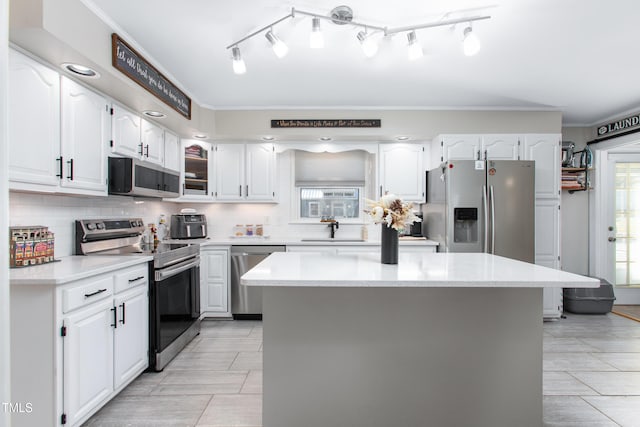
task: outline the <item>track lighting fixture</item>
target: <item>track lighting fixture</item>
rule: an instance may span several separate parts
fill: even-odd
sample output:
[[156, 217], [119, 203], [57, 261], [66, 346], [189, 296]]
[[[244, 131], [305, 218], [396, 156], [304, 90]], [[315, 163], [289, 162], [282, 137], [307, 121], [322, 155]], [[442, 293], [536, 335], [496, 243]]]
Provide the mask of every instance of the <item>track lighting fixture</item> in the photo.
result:
[[239, 45], [258, 34], [265, 32], [265, 36], [270, 43], [275, 54], [280, 58], [284, 57], [288, 53], [289, 47], [273, 33], [273, 27], [286, 20], [295, 18], [299, 15], [313, 18], [309, 40], [309, 44], [312, 49], [324, 48], [324, 40], [320, 25], [320, 20], [326, 20], [340, 26], [362, 28], [357, 34], [357, 38], [366, 57], [374, 57], [378, 50], [377, 33], [381, 33], [383, 37], [391, 37], [400, 33], [406, 33], [408, 41], [408, 56], [409, 60], [415, 60], [423, 56], [423, 50], [417, 39], [416, 31], [431, 28], [454, 25], [464, 23], [468, 24], [464, 30], [463, 50], [465, 55], [470, 56], [477, 54], [480, 49], [480, 43], [471, 26], [473, 22], [490, 19], [489, 15], [468, 16], [459, 18], [445, 19], [439, 21], [404, 27], [394, 28], [384, 27], [353, 21], [353, 10], [347, 6], [338, 6], [327, 15], [321, 15], [292, 8], [290, 13], [279, 19], [253, 32], [229, 45], [226, 49], [232, 49], [233, 69], [236, 74], [245, 74], [246, 66], [240, 54]]
[[407, 33], [408, 43], [408, 59], [412, 61], [419, 59], [423, 56], [423, 51], [422, 47], [419, 43], [416, 36], [415, 30]]
[[310, 48], [317, 49], [324, 48], [324, 40], [323, 35], [321, 31], [320, 24], [320, 19], [317, 17], [312, 17], [312, 28], [309, 41], [310, 43]]
[[244, 61], [241, 56], [240, 49], [236, 46], [232, 48], [233, 62], [233, 69], [235, 74], [241, 75], [246, 73], [246, 65]]
[[478, 53], [481, 47], [480, 42], [477, 36], [472, 30], [471, 23], [469, 26], [464, 29], [463, 51], [466, 56], [472, 56]]
[[287, 55], [289, 49], [287, 45], [274, 34], [270, 29], [265, 35], [265, 36], [270, 43], [275, 54], [278, 58], [282, 58]]

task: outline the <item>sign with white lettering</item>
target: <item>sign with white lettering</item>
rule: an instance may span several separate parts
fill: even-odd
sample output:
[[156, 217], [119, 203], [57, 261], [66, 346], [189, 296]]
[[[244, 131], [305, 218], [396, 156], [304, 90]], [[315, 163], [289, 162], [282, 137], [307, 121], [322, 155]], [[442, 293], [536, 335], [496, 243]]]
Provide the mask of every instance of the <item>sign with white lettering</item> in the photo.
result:
[[279, 119], [277, 120], [271, 120], [271, 128], [381, 128], [381, 119]]
[[162, 101], [190, 120], [191, 118], [191, 99], [166, 78], [162, 74], [116, 34], [112, 33], [112, 65]]
[[632, 130], [636, 128], [640, 129], [640, 114], [635, 114], [635, 115], [601, 125], [597, 127], [597, 134], [598, 138], [619, 132]]

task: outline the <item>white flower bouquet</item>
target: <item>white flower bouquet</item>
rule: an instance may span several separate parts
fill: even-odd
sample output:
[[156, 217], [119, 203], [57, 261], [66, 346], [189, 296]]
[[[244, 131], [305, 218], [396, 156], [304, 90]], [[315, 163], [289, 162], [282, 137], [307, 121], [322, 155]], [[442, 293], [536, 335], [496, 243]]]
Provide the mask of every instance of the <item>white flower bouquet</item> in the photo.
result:
[[363, 211], [370, 215], [375, 224], [384, 223], [389, 227], [394, 229], [400, 232], [404, 232], [404, 228], [415, 222], [421, 222], [420, 218], [414, 215], [413, 210], [413, 204], [409, 202], [403, 202], [400, 198], [393, 194], [386, 194], [377, 201], [366, 199], [365, 200], [369, 207]]

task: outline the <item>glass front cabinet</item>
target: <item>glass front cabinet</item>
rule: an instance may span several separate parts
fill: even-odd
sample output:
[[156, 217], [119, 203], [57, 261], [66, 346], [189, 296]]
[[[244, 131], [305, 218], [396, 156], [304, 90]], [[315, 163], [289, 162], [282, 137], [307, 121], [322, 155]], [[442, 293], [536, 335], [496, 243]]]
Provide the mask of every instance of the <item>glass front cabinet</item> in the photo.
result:
[[182, 150], [184, 166], [183, 179], [182, 198], [188, 199], [209, 198], [213, 195], [214, 190], [213, 175], [211, 172], [213, 158], [212, 153], [212, 145], [208, 143], [194, 140], [182, 140]]

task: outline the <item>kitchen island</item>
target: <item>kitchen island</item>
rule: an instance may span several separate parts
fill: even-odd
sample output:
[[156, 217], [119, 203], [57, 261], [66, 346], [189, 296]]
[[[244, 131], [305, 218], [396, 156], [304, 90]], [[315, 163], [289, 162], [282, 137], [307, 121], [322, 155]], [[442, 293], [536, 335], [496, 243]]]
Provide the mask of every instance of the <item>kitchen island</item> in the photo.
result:
[[384, 427], [392, 426], [483, 427], [542, 426], [542, 288], [547, 287], [598, 287], [598, 280], [488, 254], [436, 253], [400, 253], [398, 266], [379, 263], [379, 254], [361, 253], [338, 255], [311, 253], [275, 253], [241, 277], [245, 286], [263, 286], [264, 367], [263, 382], [263, 427], [337, 427], [341, 426]]

